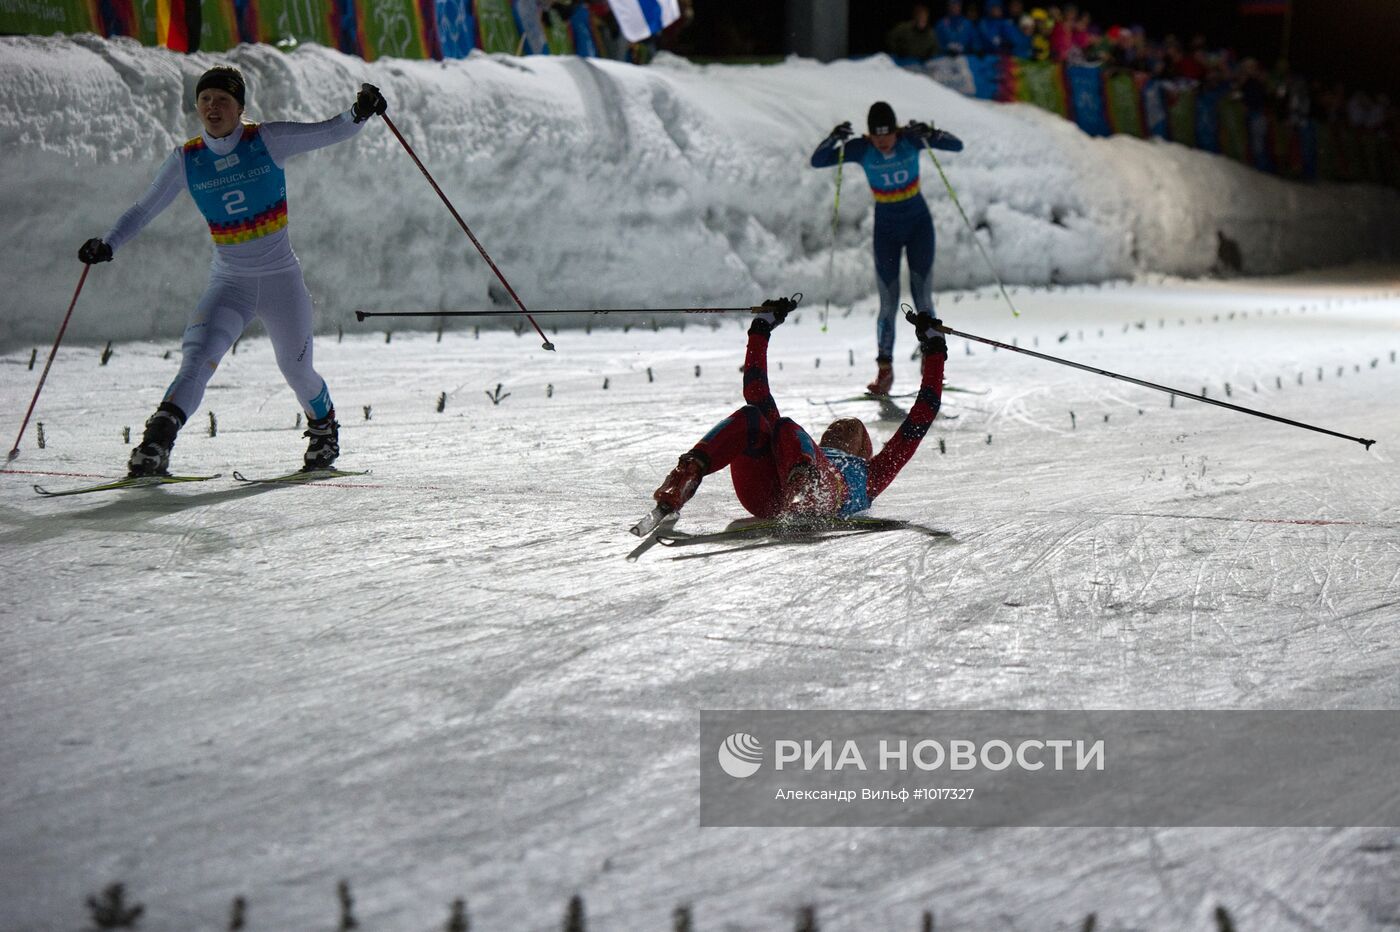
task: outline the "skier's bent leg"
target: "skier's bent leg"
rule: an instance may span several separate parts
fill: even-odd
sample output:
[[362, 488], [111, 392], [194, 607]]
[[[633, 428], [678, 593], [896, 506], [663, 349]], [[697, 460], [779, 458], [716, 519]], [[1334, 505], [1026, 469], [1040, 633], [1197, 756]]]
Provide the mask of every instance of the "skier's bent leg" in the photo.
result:
[[211, 281], [184, 333], [182, 344], [182, 359], [179, 371], [165, 393], [163, 400], [176, 406], [187, 416], [192, 415], [199, 406], [206, 387], [221, 360], [252, 318], [252, 309], [246, 289], [233, 282]]
[[[679, 510], [694, 494], [704, 476], [730, 467], [742, 503], [746, 493], [739, 490], [742, 476], [748, 477], [751, 462], [762, 462], [770, 458], [770, 428], [761, 410], [755, 405], [745, 405], [718, 423], [689, 451], [681, 456], [677, 464], [652, 496], [659, 504], [671, 511]], [[766, 472], [772, 473], [771, 463]]]

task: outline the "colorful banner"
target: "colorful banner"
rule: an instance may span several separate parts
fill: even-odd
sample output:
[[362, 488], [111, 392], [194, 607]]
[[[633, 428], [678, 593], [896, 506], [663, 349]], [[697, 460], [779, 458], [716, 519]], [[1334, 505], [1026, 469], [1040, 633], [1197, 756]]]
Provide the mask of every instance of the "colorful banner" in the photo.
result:
[[334, 10], [331, 4], [320, 0], [257, 0], [258, 24], [261, 41], [289, 49], [305, 42], [313, 42], [332, 48], [339, 48], [339, 32], [333, 25]]
[[[101, 4], [97, 2], [90, 6], [87, 0], [0, 0], [0, 33], [46, 35], [57, 33], [101, 32], [108, 35], [127, 34], [116, 30], [109, 32], [103, 30], [99, 17]], [[108, 13], [112, 21], [120, 23], [124, 14], [128, 20], [133, 20], [128, 2], [123, 9], [120, 3], [108, 3]]]
[[258, 4], [260, 0], [232, 0], [237, 37], [241, 42], [258, 43], [264, 41], [262, 37]]
[[361, 56], [370, 61], [380, 57], [419, 59], [428, 57], [428, 47], [423, 16], [417, 0], [346, 0], [356, 9], [363, 51]]
[[1079, 65], [1065, 67], [1065, 78], [1070, 91], [1075, 122], [1089, 135], [1099, 137], [1111, 135], [1112, 130], [1106, 109], [1102, 69], [1096, 65]]
[[1126, 72], [1121, 72], [1105, 78], [1103, 88], [1107, 106], [1108, 120], [1113, 133], [1131, 135], [1142, 139], [1147, 134], [1143, 110], [1145, 75]]
[[575, 49], [570, 22], [552, 10], [545, 15], [545, 30], [547, 42], [547, 53], [555, 55], [575, 55]]
[[1219, 132], [1220, 151], [1231, 158], [1244, 163], [1250, 163], [1249, 135], [1247, 113], [1242, 101], [1228, 96], [1224, 96], [1216, 102], [1216, 109]]
[[519, 31], [516, 27], [514, 14], [510, 0], [473, 0], [475, 17], [478, 29], [479, 46], [483, 51], [510, 54], [516, 54], [520, 41]]
[[[131, 0], [96, 0], [93, 4], [95, 19], [94, 30], [104, 36], [133, 36], [138, 34], [139, 28], [136, 10]], [[67, 31], [85, 31], [80, 29]]]
[[1016, 65], [1016, 100], [1028, 102], [1061, 116], [1068, 117], [1070, 112], [1066, 84], [1062, 67], [1056, 63], [1044, 62], [1018, 61]]
[[1178, 87], [1166, 89], [1168, 108], [1169, 138], [1173, 141], [1194, 148], [1198, 147], [1197, 126], [1197, 95], [1195, 89], [1190, 87]]
[[1220, 123], [1218, 105], [1226, 92], [1218, 89], [1198, 92], [1196, 96], [1195, 119], [1195, 131], [1196, 147], [1209, 152], [1219, 153], [1221, 149]]
[[976, 83], [969, 60], [967, 56], [934, 57], [926, 62], [914, 62], [914, 66], [922, 70], [935, 81], [966, 96], [976, 96]]
[[1143, 87], [1142, 97], [1144, 126], [1147, 134], [1159, 138], [1170, 138], [1170, 131], [1167, 82], [1159, 80], [1149, 80]]
[[435, 7], [439, 52], [442, 57], [457, 59], [467, 57], [477, 45], [477, 29], [472, 7], [471, 0], [436, 0]]
[[975, 96], [987, 100], [996, 99], [1002, 80], [1002, 56], [965, 56], [972, 76]]
[[574, 8], [569, 20], [569, 27], [574, 48], [577, 55], [585, 57], [600, 57], [600, 51], [596, 42], [592, 27], [592, 19], [586, 4], [581, 4]]

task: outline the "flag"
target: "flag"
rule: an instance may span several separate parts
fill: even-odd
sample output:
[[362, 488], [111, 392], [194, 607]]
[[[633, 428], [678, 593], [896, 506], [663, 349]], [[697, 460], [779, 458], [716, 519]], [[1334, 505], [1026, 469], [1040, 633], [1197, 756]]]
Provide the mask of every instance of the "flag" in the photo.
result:
[[609, 4], [625, 38], [630, 42], [640, 42], [655, 34], [660, 32], [680, 17], [679, 0], [609, 0]]
[[1241, 15], [1286, 15], [1289, 11], [1289, 0], [1240, 0], [1239, 11]]

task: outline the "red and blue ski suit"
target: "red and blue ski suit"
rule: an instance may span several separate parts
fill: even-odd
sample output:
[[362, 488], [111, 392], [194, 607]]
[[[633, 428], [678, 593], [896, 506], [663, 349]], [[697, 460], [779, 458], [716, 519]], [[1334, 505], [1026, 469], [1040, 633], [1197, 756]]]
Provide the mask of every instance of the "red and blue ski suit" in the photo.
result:
[[767, 365], [768, 333], [750, 331], [743, 373], [744, 405], [713, 427], [691, 451], [704, 464], [707, 475], [729, 467], [737, 498], [746, 510], [755, 517], [770, 518], [781, 514], [785, 479], [796, 465], [808, 464], [816, 467], [823, 493], [817, 499], [828, 503], [830, 516], [848, 516], [869, 508], [873, 500], [885, 490], [916, 451], [940, 408], [946, 353], [923, 356], [921, 386], [910, 412], [884, 447], [869, 461], [839, 449], [819, 447], [805, 430], [792, 419], [781, 416], [768, 386]]

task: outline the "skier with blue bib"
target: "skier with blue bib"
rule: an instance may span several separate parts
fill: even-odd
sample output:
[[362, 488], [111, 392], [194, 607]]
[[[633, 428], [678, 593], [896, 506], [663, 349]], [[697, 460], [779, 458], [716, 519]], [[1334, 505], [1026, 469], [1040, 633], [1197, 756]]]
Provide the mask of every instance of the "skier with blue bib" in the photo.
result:
[[820, 144], [810, 159], [816, 169], [838, 165], [844, 146], [844, 160], [862, 165], [875, 200], [874, 258], [880, 304], [877, 326], [877, 377], [866, 388], [874, 395], [888, 395], [893, 383], [892, 355], [895, 337], [895, 316], [900, 290], [900, 254], [906, 254], [915, 311], [935, 318], [932, 296], [932, 275], [936, 245], [931, 215], [920, 189], [919, 161], [924, 145], [947, 151], [961, 151], [964, 145], [956, 136], [917, 121], [900, 128], [891, 105], [880, 100], [868, 112], [868, 136], [853, 139], [850, 122], [842, 123]]
[[207, 70], [197, 83], [194, 103], [204, 131], [176, 148], [162, 164], [152, 185], [103, 237], [86, 240], [78, 255], [87, 265], [107, 261], [187, 189], [207, 222], [214, 246], [209, 282], [183, 334], [181, 366], [127, 462], [132, 477], [168, 475], [169, 456], [179, 430], [199, 405], [208, 382], [222, 358], [255, 316], [263, 321], [281, 371], [307, 415], [309, 445], [304, 457], [304, 470], [328, 469], [339, 455], [338, 426], [328, 388], [312, 364], [312, 302], [289, 240], [284, 164], [287, 158], [345, 140], [357, 134], [368, 117], [386, 112], [387, 102], [376, 87], [364, 83], [352, 108], [322, 123], [243, 123], [246, 86], [242, 72], [224, 65]]

